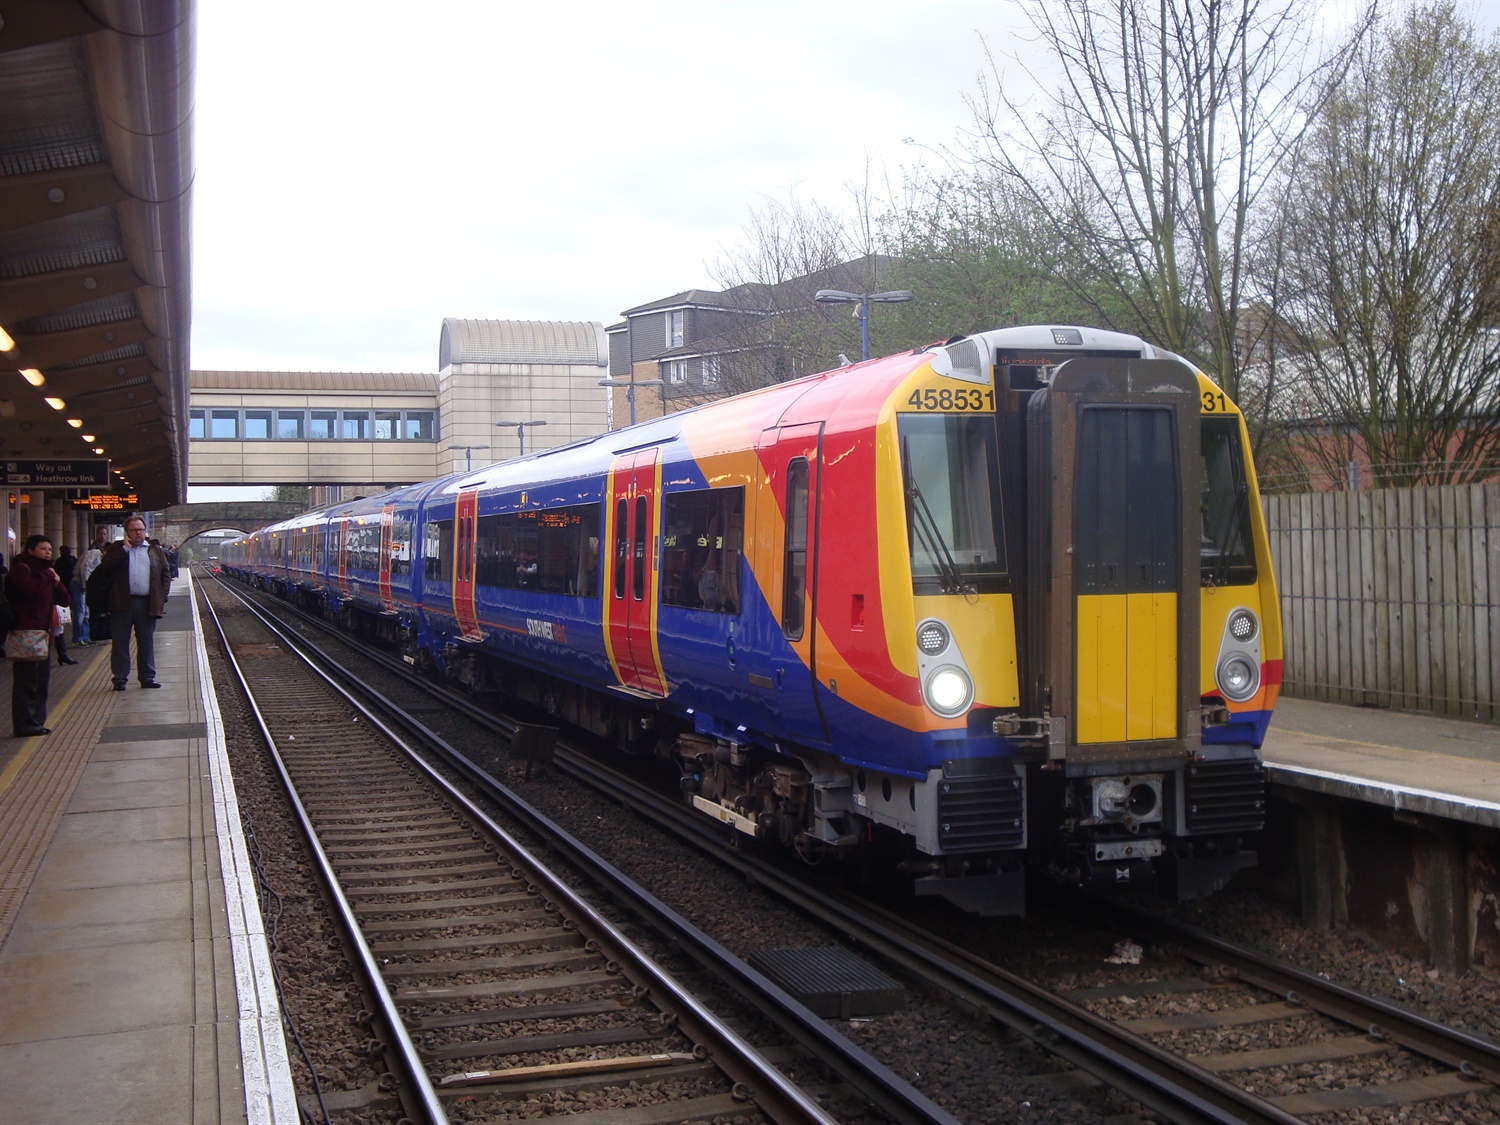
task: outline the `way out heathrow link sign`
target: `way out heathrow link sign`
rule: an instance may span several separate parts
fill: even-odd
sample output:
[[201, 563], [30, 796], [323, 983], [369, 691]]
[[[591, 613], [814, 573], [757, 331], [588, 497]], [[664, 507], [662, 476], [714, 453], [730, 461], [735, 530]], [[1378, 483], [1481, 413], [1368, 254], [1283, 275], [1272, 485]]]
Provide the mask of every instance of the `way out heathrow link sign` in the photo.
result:
[[36, 488], [109, 487], [109, 461], [105, 459], [78, 459], [74, 460], [8, 460], [4, 462], [5, 484], [9, 486]]

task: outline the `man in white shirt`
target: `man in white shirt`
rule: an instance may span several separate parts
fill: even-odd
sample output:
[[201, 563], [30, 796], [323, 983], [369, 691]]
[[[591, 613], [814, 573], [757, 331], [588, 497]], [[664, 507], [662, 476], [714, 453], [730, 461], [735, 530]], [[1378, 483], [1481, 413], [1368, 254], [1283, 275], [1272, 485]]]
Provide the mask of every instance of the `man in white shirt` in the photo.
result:
[[171, 583], [170, 564], [163, 550], [146, 542], [146, 526], [143, 517], [133, 515], [125, 521], [125, 539], [112, 545], [104, 552], [99, 568], [110, 577], [109, 592], [110, 627], [112, 647], [111, 660], [114, 691], [125, 691], [131, 669], [130, 640], [133, 631], [136, 641], [136, 663], [141, 688], [158, 688], [154, 658], [154, 631], [157, 619], [163, 616]]

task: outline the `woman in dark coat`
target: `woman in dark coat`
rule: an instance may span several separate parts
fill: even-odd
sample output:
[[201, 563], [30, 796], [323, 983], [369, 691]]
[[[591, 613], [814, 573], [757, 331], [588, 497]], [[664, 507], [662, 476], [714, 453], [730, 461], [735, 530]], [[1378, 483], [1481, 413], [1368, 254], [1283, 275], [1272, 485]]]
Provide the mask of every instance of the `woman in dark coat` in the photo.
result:
[[[15, 630], [44, 630], [50, 638], [53, 625], [53, 607], [69, 604], [68, 590], [52, 567], [53, 545], [48, 536], [37, 534], [27, 538], [23, 552], [15, 556], [5, 582], [6, 595], [15, 609]], [[12, 712], [14, 733], [18, 737], [51, 733], [45, 725], [50, 674], [50, 658], [37, 661], [10, 660], [13, 670]]]

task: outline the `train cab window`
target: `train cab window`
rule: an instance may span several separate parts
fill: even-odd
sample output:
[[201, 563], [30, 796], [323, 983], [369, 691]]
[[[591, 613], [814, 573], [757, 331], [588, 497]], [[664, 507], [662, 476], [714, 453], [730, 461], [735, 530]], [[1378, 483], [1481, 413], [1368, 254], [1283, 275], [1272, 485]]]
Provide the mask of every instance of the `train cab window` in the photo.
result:
[[784, 552], [782, 616], [784, 636], [792, 640], [800, 639], [804, 631], [807, 566], [809, 465], [805, 458], [797, 458], [788, 463], [786, 493], [786, 539]]
[[898, 417], [909, 548], [915, 594], [957, 593], [970, 587], [981, 594], [1005, 589], [1005, 566], [1000, 529], [996, 440], [992, 417], [909, 412]]
[[744, 487], [731, 487], [668, 493], [663, 497], [662, 584], [661, 604], [737, 615], [740, 607], [740, 566], [744, 518]]
[[617, 502], [615, 515], [613, 597], [617, 599], [623, 599], [625, 592], [625, 574], [628, 555], [628, 536], [627, 523], [628, 501], [622, 498]]
[[450, 520], [427, 521], [424, 531], [423, 554], [425, 579], [451, 584], [453, 574], [454, 522]]
[[633, 553], [634, 562], [632, 591], [634, 600], [643, 601], [645, 592], [646, 546], [649, 525], [649, 499], [642, 495], [636, 499]]
[[1200, 423], [1202, 522], [1200, 552], [1201, 580], [1204, 585], [1238, 585], [1254, 583], [1258, 578], [1251, 532], [1248, 482], [1245, 472], [1238, 417], [1231, 416], [1202, 418]]

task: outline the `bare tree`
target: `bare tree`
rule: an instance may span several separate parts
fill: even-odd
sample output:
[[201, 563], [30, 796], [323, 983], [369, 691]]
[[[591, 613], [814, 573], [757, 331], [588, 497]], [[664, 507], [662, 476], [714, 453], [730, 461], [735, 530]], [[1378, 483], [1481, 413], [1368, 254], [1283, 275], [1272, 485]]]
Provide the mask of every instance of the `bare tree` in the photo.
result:
[[[992, 55], [990, 75], [971, 102], [975, 129], [957, 158], [1017, 185], [1047, 219], [1058, 251], [1059, 274], [1083, 300], [1096, 299], [1101, 278], [1114, 298], [1097, 306], [1114, 327], [1141, 333], [1195, 360], [1237, 397], [1244, 360], [1237, 346], [1238, 318], [1249, 293], [1246, 250], [1266, 188], [1306, 128], [1308, 105], [1323, 76], [1341, 65], [1351, 47], [1344, 46], [1316, 62], [1311, 57], [1313, 6], [1293, 0], [1034, 0], [1028, 11], [1043, 55], [1061, 75], [1055, 84], [1046, 81], [1047, 68], [1013, 53], [1007, 63], [1046, 92], [1034, 112], [1008, 88]], [[1359, 19], [1349, 43], [1360, 40], [1369, 17]]]
[[838, 366], [840, 354], [858, 346], [858, 332], [848, 329], [848, 307], [816, 305], [813, 299], [818, 289], [878, 287], [886, 267], [868, 239], [870, 199], [868, 187], [852, 190], [854, 221], [822, 204], [802, 202], [793, 192], [786, 201], [766, 199], [750, 213], [739, 243], [711, 268], [715, 280], [721, 287], [726, 314], [720, 332], [698, 344], [717, 355], [718, 382], [701, 397], [737, 393]]
[[1500, 99], [1500, 38], [1481, 43], [1450, 1], [1407, 10], [1399, 23], [1361, 49], [1333, 85], [1330, 98], [1289, 175], [1279, 234], [1286, 244], [1288, 320], [1297, 332], [1303, 395], [1319, 423], [1305, 451], [1333, 470], [1367, 456], [1378, 484], [1456, 483], [1492, 474], [1500, 467]]

